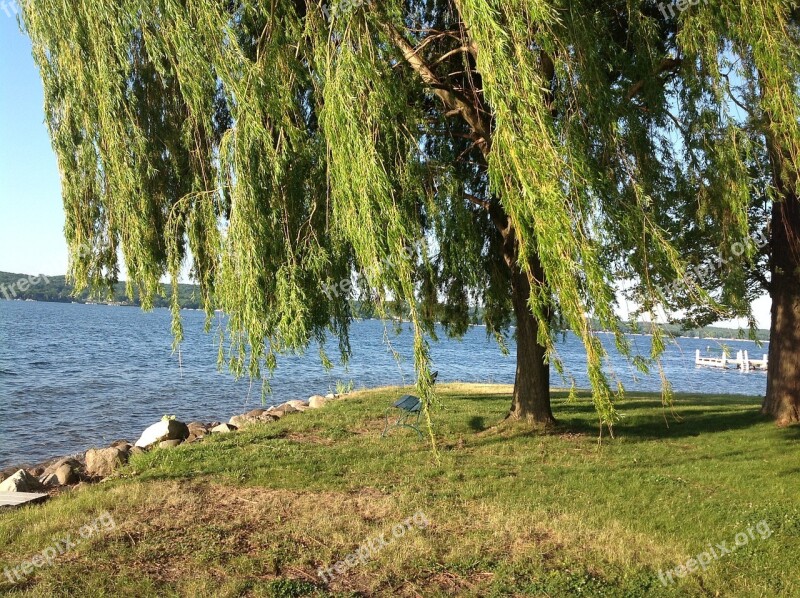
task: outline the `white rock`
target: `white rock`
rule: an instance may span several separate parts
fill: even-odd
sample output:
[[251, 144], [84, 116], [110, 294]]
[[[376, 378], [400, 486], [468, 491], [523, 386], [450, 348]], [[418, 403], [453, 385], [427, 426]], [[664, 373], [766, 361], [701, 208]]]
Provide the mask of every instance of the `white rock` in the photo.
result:
[[38, 479], [31, 475], [26, 471], [21, 469], [0, 484], [0, 492], [35, 492], [41, 490], [42, 486]]
[[331, 400], [337, 398], [335, 394], [331, 393], [327, 393], [329, 394], [325, 395], [325, 398]]
[[284, 404], [288, 405], [301, 412], [309, 408], [309, 404], [308, 401], [298, 400], [291, 400]]
[[309, 407], [312, 409], [318, 409], [324, 407], [328, 401], [324, 396], [316, 395], [309, 398]]
[[182, 422], [175, 420], [162, 420], [146, 429], [134, 446], [148, 448], [162, 441], [175, 439], [182, 440], [188, 437], [189, 431], [186, 425]]

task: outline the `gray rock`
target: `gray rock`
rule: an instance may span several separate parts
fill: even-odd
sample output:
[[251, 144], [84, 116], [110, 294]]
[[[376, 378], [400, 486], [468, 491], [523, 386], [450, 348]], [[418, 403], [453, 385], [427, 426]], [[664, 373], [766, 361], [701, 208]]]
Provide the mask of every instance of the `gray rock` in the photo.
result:
[[76, 466], [69, 462], [63, 462], [55, 471], [53, 475], [55, 475], [60, 485], [71, 485], [79, 482], [79, 475]]
[[19, 470], [0, 484], [0, 492], [34, 492], [41, 491], [43, 487], [39, 480], [24, 470]]
[[309, 398], [309, 407], [312, 409], [316, 409], [323, 408], [327, 404], [328, 400], [324, 396], [316, 395]]
[[56, 459], [46, 468], [44, 473], [47, 474], [55, 473], [63, 464], [68, 464], [77, 469], [82, 469], [83, 465], [81, 461], [78, 457], [66, 457], [64, 458]]
[[236, 427], [229, 424], [219, 424], [210, 431], [215, 434], [223, 434], [233, 432], [237, 430]]
[[173, 440], [165, 440], [160, 442], [159, 444], [159, 448], [165, 449], [166, 448], [173, 448], [178, 446], [183, 442], [180, 440], [175, 439]]
[[92, 449], [86, 452], [86, 467], [88, 475], [99, 477], [106, 477], [110, 475], [121, 466], [128, 462], [129, 452], [116, 447], [112, 447], [105, 449]]
[[308, 401], [296, 400], [291, 400], [284, 404], [289, 405], [298, 411], [302, 412], [308, 409], [309, 405]]
[[187, 425], [190, 435], [194, 435], [195, 437], [200, 438], [208, 434], [209, 432], [209, 427], [205, 424], [198, 422], [192, 422]]
[[164, 440], [182, 440], [188, 437], [190, 432], [186, 424], [177, 420], [162, 420], [146, 429], [135, 445], [143, 448], [147, 448], [156, 444]]
[[48, 488], [52, 488], [57, 487], [61, 485], [58, 478], [55, 474], [45, 474], [39, 477], [39, 481], [44, 487]]
[[266, 409], [255, 409], [250, 411], [245, 414], [246, 417], [255, 419], [266, 413]]
[[251, 424], [256, 420], [246, 415], [239, 415], [237, 416], [233, 416], [229, 421], [229, 425], [230, 425], [238, 429], [242, 429]]

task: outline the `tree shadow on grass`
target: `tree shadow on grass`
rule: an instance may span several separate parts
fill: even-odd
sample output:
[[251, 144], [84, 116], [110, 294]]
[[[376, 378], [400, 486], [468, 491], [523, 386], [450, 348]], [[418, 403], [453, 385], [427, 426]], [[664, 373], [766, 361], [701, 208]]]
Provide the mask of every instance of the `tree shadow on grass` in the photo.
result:
[[476, 432], [480, 432], [486, 429], [485, 417], [479, 416], [473, 416], [468, 420], [468, 425], [472, 430]]

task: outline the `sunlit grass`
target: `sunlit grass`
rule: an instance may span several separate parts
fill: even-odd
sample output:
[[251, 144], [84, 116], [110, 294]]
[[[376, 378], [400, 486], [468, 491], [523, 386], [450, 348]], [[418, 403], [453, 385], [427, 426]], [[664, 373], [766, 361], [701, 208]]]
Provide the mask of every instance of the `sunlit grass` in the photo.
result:
[[[625, 403], [615, 439], [599, 439], [595, 412], [586, 396], [571, 404], [560, 394], [553, 407], [562, 427], [551, 435], [530, 434], [522, 425], [499, 425], [508, 407], [510, 387], [447, 385], [440, 388], [446, 408], [435, 417], [440, 459], [412, 431], [398, 431], [382, 440], [385, 408], [403, 391], [391, 388], [357, 393], [328, 407], [202, 443], [142, 455], [116, 480], [72, 492], [41, 506], [0, 514], [0, 568], [16, 566], [108, 509], [118, 526], [86, 543], [13, 586], [0, 577], [0, 591], [33, 596], [72, 595], [298, 596], [302, 595], [627, 596], [792, 596], [800, 593], [795, 559], [800, 552], [798, 428], [778, 429], [759, 415], [757, 399], [731, 396], [678, 397], [673, 412], [663, 410], [657, 395], [634, 395]], [[324, 586], [316, 570], [340, 561], [368, 539], [386, 532], [420, 509], [432, 523], [427, 529], [416, 530]], [[667, 588], [659, 581], [658, 571], [684, 563], [713, 543], [733, 540], [735, 535], [763, 519], [774, 533], [767, 539], [759, 538]]]

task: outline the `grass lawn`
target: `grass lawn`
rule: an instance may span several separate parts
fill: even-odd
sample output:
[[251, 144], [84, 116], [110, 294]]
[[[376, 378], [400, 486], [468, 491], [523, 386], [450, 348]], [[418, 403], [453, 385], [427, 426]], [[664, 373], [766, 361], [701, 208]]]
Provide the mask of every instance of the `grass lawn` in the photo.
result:
[[[800, 596], [800, 427], [778, 429], [759, 415], [757, 398], [725, 396], [678, 396], [673, 415], [663, 410], [656, 395], [633, 394], [626, 400], [616, 439], [599, 438], [590, 398], [570, 403], [559, 393], [553, 407], [562, 427], [550, 434], [536, 434], [519, 425], [496, 426], [511, 403], [509, 386], [441, 385], [445, 409], [434, 417], [440, 452], [438, 464], [428, 445], [407, 429], [382, 440], [383, 411], [402, 391], [390, 388], [359, 392], [319, 410], [175, 449], [157, 450], [138, 457], [115, 479], [67, 493], [42, 505], [0, 514], [0, 570], [14, 567], [67, 537], [77, 538], [80, 527], [108, 511], [117, 526], [101, 530], [15, 584], [0, 574], [0, 593], [15, 596], [586, 596]], [[334, 566], [375, 536], [393, 537], [393, 528], [421, 510], [429, 525], [412, 525], [404, 534], [324, 584], [317, 569]], [[707, 566], [664, 585], [658, 576], [723, 543], [731, 550], [739, 533], [747, 539], [727, 555], [719, 547]]]

